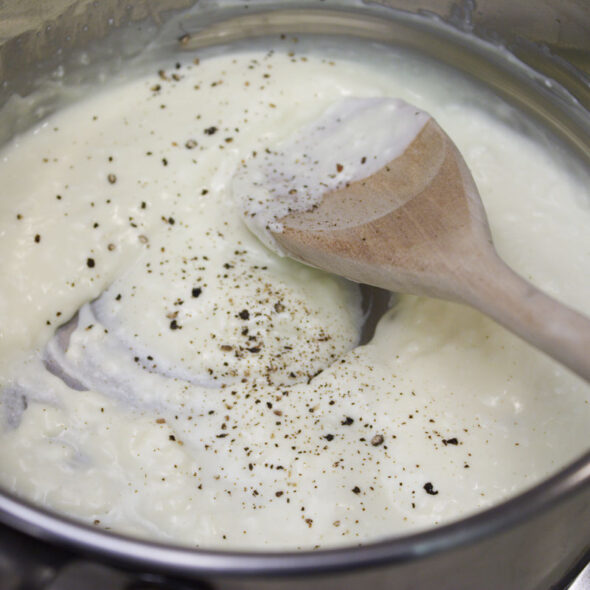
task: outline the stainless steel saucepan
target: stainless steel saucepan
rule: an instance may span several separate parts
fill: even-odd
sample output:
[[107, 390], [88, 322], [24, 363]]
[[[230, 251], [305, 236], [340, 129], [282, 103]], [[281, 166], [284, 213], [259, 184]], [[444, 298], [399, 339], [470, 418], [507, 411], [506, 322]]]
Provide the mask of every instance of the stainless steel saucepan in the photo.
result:
[[[0, 144], [54, 110], [59, 99], [43, 81], [60, 78], [82, 90], [116, 73], [163, 31], [170, 33], [169, 52], [241, 41], [246, 38], [285, 33], [346, 36], [402, 46], [430, 55], [485, 83], [496, 93], [534, 117], [590, 167], [590, 6], [586, 0], [487, 0], [455, 2], [448, 0], [308, 0], [284, 2], [265, 0], [240, 1], [186, 0], [5, 0], [0, 2], [0, 127]], [[96, 530], [30, 505], [8, 493], [0, 493], [0, 590], [143, 589], [147, 588], [277, 590], [297, 589], [494, 590], [543, 590], [566, 588], [590, 560], [590, 451], [540, 485], [496, 507], [434, 530], [352, 548], [295, 553], [254, 553], [193, 550], [142, 541]]]

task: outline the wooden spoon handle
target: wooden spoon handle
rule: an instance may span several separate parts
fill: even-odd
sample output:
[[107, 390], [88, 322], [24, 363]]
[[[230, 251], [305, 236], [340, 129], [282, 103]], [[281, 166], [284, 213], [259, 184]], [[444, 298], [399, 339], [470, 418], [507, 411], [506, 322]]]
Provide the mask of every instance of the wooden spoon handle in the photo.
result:
[[469, 273], [466, 278], [467, 290], [463, 292], [463, 301], [483, 312], [514, 333], [560, 362], [587, 381], [590, 381], [590, 319], [553, 299], [529, 283], [517, 274], [493, 253], [477, 271]]

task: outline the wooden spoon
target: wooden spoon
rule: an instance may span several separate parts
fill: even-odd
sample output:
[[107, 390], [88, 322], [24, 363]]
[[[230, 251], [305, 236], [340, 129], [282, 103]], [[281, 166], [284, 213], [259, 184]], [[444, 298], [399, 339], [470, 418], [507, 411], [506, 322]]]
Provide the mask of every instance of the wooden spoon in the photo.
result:
[[368, 284], [394, 291], [442, 298], [471, 305], [563, 364], [590, 382], [590, 320], [546, 295], [512, 271], [498, 256], [494, 248], [485, 212], [473, 179], [458, 149], [434, 120], [429, 119], [418, 135], [400, 156], [371, 176], [324, 195], [320, 204], [311, 211], [291, 213], [279, 220], [285, 226], [282, 232], [274, 232], [273, 237], [287, 254], [303, 262], [360, 283]]

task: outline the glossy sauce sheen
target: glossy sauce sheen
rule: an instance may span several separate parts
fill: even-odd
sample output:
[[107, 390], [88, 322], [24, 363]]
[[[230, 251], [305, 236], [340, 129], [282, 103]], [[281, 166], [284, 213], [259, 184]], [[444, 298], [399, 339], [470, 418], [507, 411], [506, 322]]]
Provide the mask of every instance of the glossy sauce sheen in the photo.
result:
[[[0, 384], [1, 390], [0, 479], [5, 489], [97, 527], [190, 546], [279, 550], [354, 544], [435, 526], [492, 505], [540, 481], [587, 449], [590, 414], [588, 386], [473, 310], [444, 302], [405, 296], [383, 318], [371, 343], [357, 347], [361, 313], [357, 287], [275, 255], [249, 233], [231, 193], [231, 178], [258, 154], [272, 152], [344, 97], [399, 97], [432, 114], [459, 146], [478, 183], [499, 253], [526, 278], [578, 309], [590, 313], [588, 178], [557, 150], [514, 129], [511, 109], [457, 76], [411, 56], [367, 48], [354, 61], [286, 42], [269, 52], [257, 50], [162, 66], [162, 72], [113, 86], [57, 114], [7, 146], [0, 155], [3, 192], [0, 202]], [[66, 350], [53, 334], [80, 309]], [[48, 358], [63, 369], [60, 377], [46, 369]]]

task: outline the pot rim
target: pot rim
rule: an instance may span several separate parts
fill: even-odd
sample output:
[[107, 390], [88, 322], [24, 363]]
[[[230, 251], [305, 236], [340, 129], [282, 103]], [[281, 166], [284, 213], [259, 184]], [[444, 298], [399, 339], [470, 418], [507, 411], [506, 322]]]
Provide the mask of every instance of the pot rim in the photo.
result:
[[502, 503], [457, 521], [424, 531], [368, 543], [364, 545], [311, 551], [259, 552], [233, 550], [229, 551], [190, 548], [143, 540], [101, 530], [38, 507], [7, 492], [0, 491], [0, 522], [35, 538], [123, 564], [147, 567], [179, 575], [196, 574], [222, 574], [226, 576], [287, 575], [313, 573], [325, 573], [413, 561], [456, 548], [500, 533], [534, 517], [541, 512], [549, 510], [590, 486], [590, 450], [579, 458], [541, 483]]

